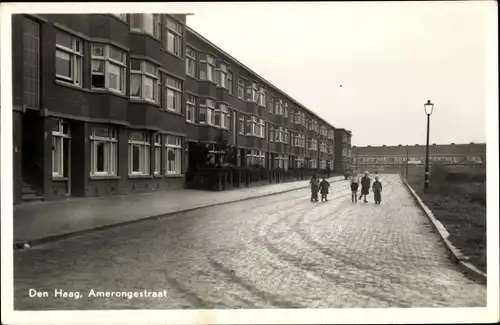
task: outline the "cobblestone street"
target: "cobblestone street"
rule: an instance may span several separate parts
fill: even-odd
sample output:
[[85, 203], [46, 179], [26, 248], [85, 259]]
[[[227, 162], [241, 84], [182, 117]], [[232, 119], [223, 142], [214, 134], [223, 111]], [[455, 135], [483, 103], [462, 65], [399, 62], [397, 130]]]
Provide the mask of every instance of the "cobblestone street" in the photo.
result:
[[[310, 203], [308, 188], [257, 199], [198, 210], [159, 220], [153, 220], [97, 232], [14, 253], [15, 296], [14, 307], [19, 310], [92, 309], [248, 308], [431, 307], [461, 307], [486, 306], [486, 287], [469, 280], [448, 257], [447, 252], [426, 218], [416, 206], [398, 176], [382, 175], [383, 191], [381, 205], [374, 205], [371, 192], [369, 203], [351, 203], [348, 181], [332, 183], [328, 202]], [[168, 291], [168, 298], [98, 298], [86, 296], [91, 289], [98, 291]], [[83, 294], [83, 298], [29, 298], [29, 288], [52, 294], [56, 288]]]

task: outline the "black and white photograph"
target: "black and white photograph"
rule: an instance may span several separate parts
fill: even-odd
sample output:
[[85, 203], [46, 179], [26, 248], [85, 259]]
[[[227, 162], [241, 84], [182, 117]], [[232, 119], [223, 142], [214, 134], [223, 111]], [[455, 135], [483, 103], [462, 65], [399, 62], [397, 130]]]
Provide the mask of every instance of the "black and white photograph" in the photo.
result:
[[495, 323], [499, 321], [498, 236], [498, 3], [486, 1], [239, 2], [75, 3], [1, 3], [1, 162], [2, 324], [270, 324]]

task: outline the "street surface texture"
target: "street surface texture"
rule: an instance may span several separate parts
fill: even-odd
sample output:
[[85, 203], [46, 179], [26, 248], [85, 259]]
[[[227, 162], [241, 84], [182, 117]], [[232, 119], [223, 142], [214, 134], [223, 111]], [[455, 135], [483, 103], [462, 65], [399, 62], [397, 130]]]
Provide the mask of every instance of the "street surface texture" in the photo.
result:
[[[194, 211], [163, 219], [143, 222], [85, 235], [14, 253], [15, 309], [22, 310], [94, 309], [279, 308], [440, 307], [463, 307], [486, 306], [486, 287], [466, 278], [449, 258], [444, 246], [426, 218], [416, 206], [398, 176], [381, 175], [384, 188], [381, 205], [374, 205], [372, 193], [369, 203], [351, 203], [348, 181], [332, 183], [328, 202], [311, 203], [307, 188], [268, 197]], [[91, 289], [98, 291], [168, 291], [168, 298], [147, 298], [87, 297]], [[52, 297], [55, 288], [83, 294], [83, 298], [29, 298], [29, 288], [49, 292]]]

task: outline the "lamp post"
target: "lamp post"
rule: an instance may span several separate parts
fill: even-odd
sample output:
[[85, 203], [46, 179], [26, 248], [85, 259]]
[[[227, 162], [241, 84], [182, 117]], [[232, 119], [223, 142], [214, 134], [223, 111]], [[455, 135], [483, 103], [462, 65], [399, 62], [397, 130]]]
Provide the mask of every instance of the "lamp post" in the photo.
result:
[[425, 176], [424, 191], [428, 191], [429, 179], [429, 143], [430, 121], [430, 117], [433, 111], [434, 103], [433, 105], [429, 99], [425, 105], [424, 103], [425, 112], [427, 116], [427, 131], [426, 148], [425, 169]]

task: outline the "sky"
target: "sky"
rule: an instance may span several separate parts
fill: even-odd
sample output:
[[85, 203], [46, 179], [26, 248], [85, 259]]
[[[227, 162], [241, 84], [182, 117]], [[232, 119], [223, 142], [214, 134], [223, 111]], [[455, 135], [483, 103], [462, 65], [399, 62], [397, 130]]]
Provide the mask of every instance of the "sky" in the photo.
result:
[[492, 3], [487, 1], [461, 2], [292, 2], [194, 3], [189, 8], [194, 15], [186, 17], [188, 25], [277, 87], [336, 127], [346, 128], [353, 132], [352, 145], [371, 145], [425, 144], [427, 120], [423, 105], [428, 99], [435, 104], [431, 120], [430, 142], [438, 144], [480, 142], [486, 142], [486, 61], [488, 33], [495, 32], [490, 28]]

